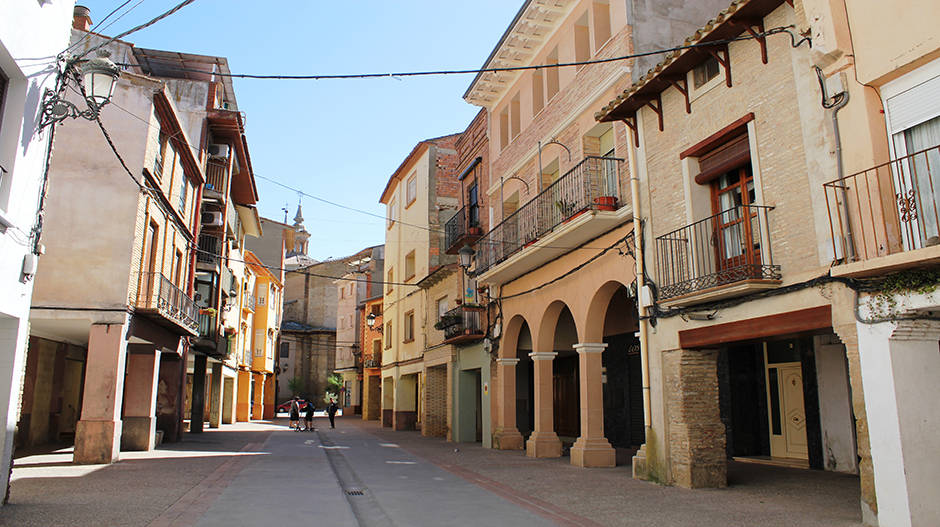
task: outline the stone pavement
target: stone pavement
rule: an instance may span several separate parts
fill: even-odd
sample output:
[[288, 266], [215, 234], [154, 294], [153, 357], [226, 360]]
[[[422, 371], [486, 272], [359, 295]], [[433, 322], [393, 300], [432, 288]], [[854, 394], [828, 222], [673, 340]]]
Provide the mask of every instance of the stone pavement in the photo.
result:
[[197, 435], [187, 434], [183, 442], [163, 445], [153, 452], [128, 452], [114, 465], [72, 466], [70, 450], [53, 453], [19, 453], [14, 468], [10, 502], [0, 509], [0, 526], [208, 526], [269, 525], [440, 525], [472, 522], [476, 525], [561, 525], [565, 526], [630, 525], [743, 525], [860, 526], [859, 483], [855, 476], [736, 462], [729, 463], [729, 489], [690, 490], [653, 485], [631, 479], [628, 451], [622, 453], [621, 465], [608, 469], [581, 469], [570, 466], [569, 459], [530, 459], [521, 451], [496, 451], [465, 443], [449, 443], [439, 438], [425, 438], [417, 432], [397, 432], [352, 416], [339, 417], [334, 431], [323, 417], [316, 419], [317, 433], [287, 431], [287, 419], [229, 425]]

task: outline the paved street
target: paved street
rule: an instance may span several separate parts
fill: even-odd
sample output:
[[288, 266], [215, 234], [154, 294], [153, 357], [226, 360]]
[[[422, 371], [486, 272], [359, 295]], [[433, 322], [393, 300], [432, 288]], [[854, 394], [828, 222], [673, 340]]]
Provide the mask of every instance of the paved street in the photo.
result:
[[16, 460], [10, 502], [0, 510], [0, 525], [35, 526], [149, 525], [154, 526], [326, 525], [333, 526], [436, 526], [473, 524], [490, 526], [705, 525], [775, 525], [860, 526], [858, 477], [744, 463], [729, 465], [729, 489], [692, 491], [659, 486], [632, 480], [626, 452], [621, 467], [589, 470], [570, 467], [567, 459], [528, 459], [523, 452], [500, 452], [421, 436], [415, 432], [397, 432], [351, 417], [339, 418], [333, 431], [324, 417], [316, 419], [317, 432], [294, 432], [286, 429], [286, 417], [270, 422], [241, 423], [187, 437], [182, 443], [163, 445], [153, 452], [122, 454], [122, 461], [114, 465], [72, 466], [69, 453], [30, 453]]

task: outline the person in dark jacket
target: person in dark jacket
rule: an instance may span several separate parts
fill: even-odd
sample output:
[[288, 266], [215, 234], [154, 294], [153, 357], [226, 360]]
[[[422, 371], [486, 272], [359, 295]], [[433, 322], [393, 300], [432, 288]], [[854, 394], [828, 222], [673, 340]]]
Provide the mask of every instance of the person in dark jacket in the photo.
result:
[[305, 411], [305, 419], [306, 429], [309, 431], [315, 431], [312, 423], [313, 419], [314, 411], [314, 405], [308, 401]]
[[339, 407], [336, 400], [331, 400], [329, 405], [327, 411], [329, 417], [331, 428], [335, 428], [335, 423], [334, 419]]
[[299, 414], [300, 410], [299, 403], [299, 398], [295, 396], [291, 402], [289, 414], [290, 422], [290, 428], [293, 429], [299, 428]]

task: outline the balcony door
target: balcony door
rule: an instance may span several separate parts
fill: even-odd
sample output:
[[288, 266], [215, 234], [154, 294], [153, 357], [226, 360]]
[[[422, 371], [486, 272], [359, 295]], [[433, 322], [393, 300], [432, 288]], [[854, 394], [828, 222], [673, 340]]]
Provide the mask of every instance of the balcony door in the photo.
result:
[[760, 263], [760, 246], [753, 232], [757, 227], [756, 211], [749, 207], [755, 200], [755, 190], [751, 167], [749, 163], [718, 176], [711, 182], [712, 208], [715, 219], [711, 245], [715, 248], [716, 266], [720, 284], [752, 277], [754, 270]]

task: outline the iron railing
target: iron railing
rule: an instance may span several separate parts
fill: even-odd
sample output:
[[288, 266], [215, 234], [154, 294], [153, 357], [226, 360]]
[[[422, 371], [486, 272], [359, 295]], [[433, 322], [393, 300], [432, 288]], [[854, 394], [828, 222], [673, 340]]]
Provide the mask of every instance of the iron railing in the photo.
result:
[[741, 205], [656, 238], [656, 249], [659, 284], [659, 299], [664, 300], [746, 280], [777, 280], [781, 279], [780, 266], [773, 263], [767, 213], [772, 207], [752, 205]]
[[194, 333], [198, 330], [198, 305], [160, 272], [144, 273], [141, 287], [138, 292], [136, 304], [137, 309], [152, 310], [161, 316]]
[[198, 336], [201, 338], [207, 339], [215, 341], [217, 339], [219, 331], [218, 322], [218, 318], [216, 314], [206, 313], [198, 313]]
[[462, 335], [483, 335], [484, 331], [482, 323], [483, 307], [470, 307], [461, 305], [448, 311], [442, 316], [439, 322], [439, 329], [443, 329], [445, 340]]
[[444, 244], [445, 248], [449, 249], [455, 245], [463, 235], [467, 233], [467, 228], [466, 207], [463, 207], [449, 220], [445, 223], [444, 230], [445, 235]]
[[216, 236], [205, 234], [200, 234], [198, 243], [197, 262], [214, 265], [218, 265], [221, 256], [222, 240]]
[[837, 263], [846, 263], [874, 258], [940, 244], [940, 153], [940, 146], [935, 146], [824, 184], [830, 227], [833, 260]]
[[476, 263], [475, 272], [479, 274], [500, 263], [567, 220], [591, 208], [606, 207], [617, 208], [619, 200], [619, 169], [624, 159], [592, 156], [586, 158], [559, 179], [496, 226], [477, 242]]
[[228, 196], [228, 159], [223, 163], [211, 158], [206, 164], [206, 184], [216, 191], [224, 195]]

